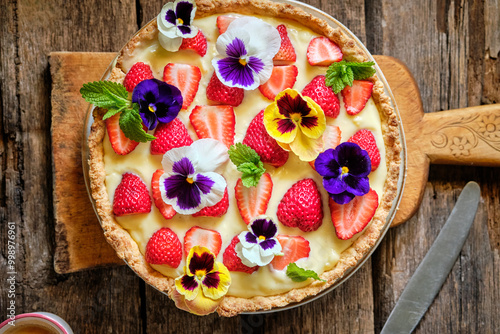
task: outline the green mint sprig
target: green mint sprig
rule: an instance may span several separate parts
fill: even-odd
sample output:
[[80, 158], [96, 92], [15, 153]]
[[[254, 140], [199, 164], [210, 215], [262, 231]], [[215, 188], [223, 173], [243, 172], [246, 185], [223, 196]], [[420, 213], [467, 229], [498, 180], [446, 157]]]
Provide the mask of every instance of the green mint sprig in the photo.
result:
[[341, 61], [332, 63], [329, 67], [326, 73], [325, 82], [326, 86], [331, 86], [335, 94], [337, 94], [341, 91], [347, 86], [352, 86], [354, 80], [363, 80], [368, 78], [372, 76], [377, 71], [372, 67], [376, 64], [373, 62], [348, 62], [343, 60]]
[[321, 279], [317, 273], [315, 271], [311, 270], [307, 270], [299, 267], [294, 263], [290, 263], [287, 267], [286, 275], [290, 278], [295, 282], [302, 282], [310, 278], [324, 282], [326, 282], [325, 280]]
[[257, 185], [261, 177], [265, 171], [264, 165], [260, 159], [260, 156], [253, 149], [246, 145], [241, 143], [237, 143], [231, 146], [228, 152], [230, 160], [236, 165], [238, 171], [242, 172], [242, 177], [241, 175], [242, 182], [245, 187], [252, 187]]
[[147, 142], [155, 139], [155, 137], [149, 134], [143, 129], [142, 122], [139, 112], [139, 107], [137, 103], [132, 103], [128, 98], [128, 92], [122, 84], [109, 81], [97, 81], [84, 84], [79, 92], [86, 101], [98, 107], [108, 109], [102, 120], [105, 120], [121, 112], [119, 122], [120, 128], [127, 138], [139, 142]]

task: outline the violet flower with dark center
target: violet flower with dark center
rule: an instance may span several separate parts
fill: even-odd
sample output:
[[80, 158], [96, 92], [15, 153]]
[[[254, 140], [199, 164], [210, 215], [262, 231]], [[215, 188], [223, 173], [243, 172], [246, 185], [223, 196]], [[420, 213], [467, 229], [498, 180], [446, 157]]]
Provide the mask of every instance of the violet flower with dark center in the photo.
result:
[[349, 202], [356, 196], [361, 196], [367, 193], [370, 189], [368, 176], [371, 171], [371, 162], [367, 152], [354, 143], [344, 142], [339, 145], [334, 149], [329, 149], [319, 154], [315, 162], [315, 169], [323, 178], [323, 186], [333, 200], [339, 204], [345, 204]]
[[269, 264], [271, 262], [275, 255], [281, 255], [282, 248], [276, 237], [277, 235], [277, 227], [271, 218], [263, 217], [258, 217], [251, 222], [248, 227], [250, 231], [248, 232], [242, 232], [238, 237], [240, 241], [236, 248], [237, 254], [245, 265], [252, 267], [257, 265], [262, 266]]
[[174, 2], [170, 2], [164, 5], [160, 13], [157, 17], [158, 39], [162, 47], [168, 51], [173, 52], [178, 51], [183, 39], [186, 38], [192, 38], [196, 36], [198, 32], [198, 28], [191, 25], [195, 16], [196, 10], [196, 3], [192, 0], [177, 0]]

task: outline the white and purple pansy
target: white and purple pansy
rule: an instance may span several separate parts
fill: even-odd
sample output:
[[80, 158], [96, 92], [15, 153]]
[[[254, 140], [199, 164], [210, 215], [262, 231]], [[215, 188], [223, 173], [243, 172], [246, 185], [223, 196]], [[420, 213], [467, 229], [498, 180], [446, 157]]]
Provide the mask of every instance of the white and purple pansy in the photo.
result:
[[220, 81], [227, 86], [232, 87], [238, 87], [247, 90], [252, 90], [264, 83], [269, 79], [272, 73], [273, 65], [273, 58], [279, 50], [281, 43], [281, 39], [277, 29], [262, 20], [252, 17], [240, 17], [229, 24], [227, 31], [218, 37], [216, 47], [218, 54], [212, 61], [217, 76]]
[[191, 38], [197, 35], [198, 31], [197, 27], [191, 25], [196, 13], [196, 5], [194, 1], [190, 0], [175, 0], [177, 1], [165, 4], [157, 18], [157, 24], [159, 32], [158, 38], [162, 47], [168, 51], [174, 52], [179, 50], [179, 48], [182, 43], [183, 38]]
[[273, 222], [271, 218], [263, 216], [259, 216], [252, 221], [248, 226], [249, 232], [241, 232], [238, 237], [240, 241], [234, 249], [244, 265], [251, 267], [258, 265], [259, 266], [264, 266], [270, 263], [276, 255], [283, 255], [281, 245], [277, 239], [277, 225]]
[[165, 153], [162, 162], [163, 168], [165, 172], [160, 179], [160, 190], [163, 200], [168, 204], [172, 205], [176, 212], [183, 214], [193, 214], [208, 206], [212, 206], [219, 202], [223, 197], [226, 186], [226, 181], [216, 170], [228, 160], [227, 147], [218, 141], [213, 139], [206, 138], [197, 140], [190, 145], [172, 149]]

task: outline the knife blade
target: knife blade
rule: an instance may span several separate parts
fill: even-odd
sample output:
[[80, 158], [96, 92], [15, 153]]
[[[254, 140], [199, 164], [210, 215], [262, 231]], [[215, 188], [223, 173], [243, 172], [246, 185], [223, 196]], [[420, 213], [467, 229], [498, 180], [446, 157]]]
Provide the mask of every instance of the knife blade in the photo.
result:
[[412, 333], [440, 290], [449, 273], [453, 267], [467, 237], [476, 213], [480, 197], [480, 189], [478, 184], [474, 182], [469, 182], [462, 191], [448, 219], [436, 239], [406, 286], [383, 328], [380, 334]]

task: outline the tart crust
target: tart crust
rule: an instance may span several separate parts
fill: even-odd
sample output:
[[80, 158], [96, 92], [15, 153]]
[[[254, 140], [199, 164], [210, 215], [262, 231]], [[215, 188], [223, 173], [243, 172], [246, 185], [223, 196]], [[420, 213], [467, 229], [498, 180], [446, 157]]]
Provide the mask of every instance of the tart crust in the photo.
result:
[[[313, 296], [330, 287], [360, 262], [376, 243], [379, 238], [396, 195], [401, 161], [401, 145], [397, 115], [390, 103], [389, 97], [385, 95], [382, 83], [376, 75], [369, 79], [374, 83], [372, 96], [377, 106], [381, 118], [383, 135], [386, 149], [387, 176], [382, 197], [372, 221], [365, 229], [362, 234], [348, 249], [343, 252], [334, 268], [319, 275], [326, 283], [316, 281], [307, 286], [276, 295], [246, 298], [225, 295], [217, 310], [220, 316], [233, 316], [243, 312], [261, 311], [296, 303]], [[91, 127], [88, 144], [90, 153], [89, 159], [91, 191], [106, 239], [116, 251], [118, 255], [145, 281], [159, 290], [168, 294], [170, 298], [175, 287], [173, 278], [166, 277], [154, 269], [146, 262], [137, 245], [128, 232], [117, 223], [112, 212], [112, 206], [106, 190], [105, 179], [103, 140], [105, 136], [106, 128], [102, 117], [105, 111], [96, 107], [93, 112], [94, 122]], [[350, 61], [367, 61], [367, 55], [357, 46], [355, 42], [339, 29], [330, 27], [326, 22], [292, 5], [263, 0], [198, 0], [196, 18], [232, 12], [251, 15], [260, 15], [293, 20], [332, 40], [340, 46], [346, 59]], [[122, 66], [123, 58], [130, 55], [141, 40], [154, 38], [158, 34], [156, 20], [152, 20], [148, 25], [132, 38], [120, 52], [116, 66], [111, 72], [109, 80], [122, 83], [125, 75]]]

